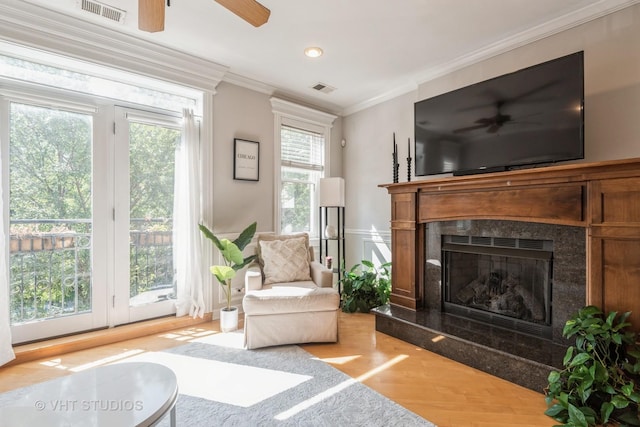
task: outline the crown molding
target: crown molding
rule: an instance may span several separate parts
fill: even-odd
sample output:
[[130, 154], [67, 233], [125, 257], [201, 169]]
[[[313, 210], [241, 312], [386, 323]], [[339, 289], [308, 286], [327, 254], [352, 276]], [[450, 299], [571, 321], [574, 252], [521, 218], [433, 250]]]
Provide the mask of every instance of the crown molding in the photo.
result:
[[421, 84], [476, 63], [483, 61], [534, 42], [568, 30], [639, 3], [640, 0], [601, 0], [600, 2], [590, 5], [572, 13], [564, 15], [496, 43], [492, 44], [481, 50], [457, 58], [445, 65], [427, 70], [418, 77], [418, 84]]
[[0, 6], [0, 39], [10, 42], [95, 63], [165, 80], [214, 93], [216, 87], [227, 72], [227, 67], [153, 43], [41, 7], [36, 5], [15, 0], [5, 0]]
[[412, 86], [415, 90], [420, 85], [437, 78], [512, 50], [570, 29], [640, 3], [640, 0], [600, 0], [600, 1], [573, 12], [564, 15], [488, 46], [484, 49], [478, 50], [468, 55], [463, 55], [444, 64], [429, 68], [418, 74], [412, 82], [344, 109], [345, 116], [386, 101], [408, 92]]
[[418, 90], [418, 83], [414, 82], [411, 82], [404, 85], [359, 103], [346, 108], [343, 111], [343, 115], [346, 116], [390, 100], [400, 96]]
[[270, 100], [273, 112], [289, 117], [312, 122], [326, 126], [332, 126], [333, 122], [339, 116], [301, 105], [275, 97], [271, 97]]
[[228, 72], [224, 75], [223, 80], [224, 82], [249, 89], [261, 93], [271, 96], [277, 91], [274, 87], [256, 80], [233, 73]]

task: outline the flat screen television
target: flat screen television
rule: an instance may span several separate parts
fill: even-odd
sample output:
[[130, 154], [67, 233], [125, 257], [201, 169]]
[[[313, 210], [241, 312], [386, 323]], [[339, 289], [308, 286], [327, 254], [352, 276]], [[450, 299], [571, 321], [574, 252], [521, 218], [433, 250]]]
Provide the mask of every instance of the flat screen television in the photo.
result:
[[452, 173], [456, 175], [509, 170], [522, 167], [584, 158], [584, 104], [583, 51], [569, 55], [427, 99], [415, 103], [415, 176], [422, 176], [445, 173]]

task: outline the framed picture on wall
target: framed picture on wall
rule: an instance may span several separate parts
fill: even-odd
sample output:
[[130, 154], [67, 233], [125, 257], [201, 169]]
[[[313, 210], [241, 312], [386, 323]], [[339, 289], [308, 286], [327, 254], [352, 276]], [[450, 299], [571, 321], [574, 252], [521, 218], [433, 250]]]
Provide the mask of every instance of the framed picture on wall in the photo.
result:
[[234, 179], [238, 180], [259, 181], [259, 142], [244, 140], [245, 139], [234, 138]]

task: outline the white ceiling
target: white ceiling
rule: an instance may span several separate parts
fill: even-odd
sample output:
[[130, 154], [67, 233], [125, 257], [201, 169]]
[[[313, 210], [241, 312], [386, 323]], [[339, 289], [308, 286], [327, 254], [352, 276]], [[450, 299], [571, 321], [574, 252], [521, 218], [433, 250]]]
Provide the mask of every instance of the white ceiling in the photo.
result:
[[[127, 12], [124, 24], [115, 23], [78, 10], [75, 0], [26, 0], [36, 4], [215, 62], [228, 68], [228, 78], [250, 79], [272, 87], [277, 92], [320, 106], [337, 113], [349, 113], [379, 101], [414, 89], [420, 83], [439, 75], [636, 3], [640, 0], [297, 0], [259, 0], [272, 11], [269, 22], [256, 29], [212, 0], [172, 0], [166, 11], [165, 32], [145, 33], [137, 29], [137, 0], [100, 0], [104, 3]], [[303, 55], [304, 47], [319, 46], [326, 52], [321, 58], [311, 59]], [[337, 89], [326, 95], [310, 88], [320, 81]]]

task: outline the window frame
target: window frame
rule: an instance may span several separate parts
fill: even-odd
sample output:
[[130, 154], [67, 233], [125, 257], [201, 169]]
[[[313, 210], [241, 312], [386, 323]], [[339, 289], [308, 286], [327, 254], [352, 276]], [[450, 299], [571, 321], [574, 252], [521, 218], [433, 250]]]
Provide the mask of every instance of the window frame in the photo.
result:
[[[283, 166], [281, 155], [282, 144], [281, 135], [281, 130], [283, 126], [291, 127], [323, 135], [324, 139], [323, 170], [320, 175], [324, 176], [330, 169], [331, 128], [337, 116], [277, 98], [270, 98], [274, 115], [274, 220], [273, 229], [278, 234], [282, 233], [281, 226], [282, 204], [281, 196], [282, 186], [282, 170]], [[310, 227], [310, 237], [314, 240], [318, 239], [317, 233], [318, 225], [313, 223]], [[315, 206], [318, 206], [318, 191], [314, 193]], [[319, 180], [315, 187], [318, 188]]]
[[[83, 93], [33, 82], [0, 77], [0, 142], [3, 154], [9, 152], [9, 117], [8, 108], [12, 102], [92, 115], [94, 119], [93, 128], [93, 149], [99, 148], [92, 157], [94, 186], [97, 185], [110, 195], [113, 190], [110, 176], [114, 177], [113, 162], [103, 161], [112, 156], [115, 128], [111, 125], [115, 123], [114, 110], [119, 107], [142, 111], [146, 115], [156, 117], [174, 116], [178, 121], [179, 113], [148, 105], [140, 105], [130, 101], [109, 99], [99, 95]], [[77, 332], [98, 327], [111, 327], [116, 325], [118, 317], [111, 302], [111, 298], [115, 293], [113, 277], [114, 261], [113, 248], [105, 244], [109, 242], [107, 236], [113, 235], [112, 208], [114, 200], [110, 197], [96, 199], [93, 208], [93, 222], [100, 220], [102, 226], [95, 230], [94, 240], [97, 242], [93, 248], [93, 258], [106, 260], [102, 263], [94, 264], [92, 281], [99, 280], [100, 290], [92, 287], [92, 291], [104, 298], [104, 304], [92, 304], [92, 309], [86, 316], [85, 314], [43, 320], [51, 325], [48, 329], [42, 329], [42, 323], [11, 326], [13, 332], [12, 341], [16, 343], [40, 338], [25, 328], [36, 329], [40, 328], [45, 337]], [[202, 127], [201, 140], [201, 163], [209, 166], [211, 157], [207, 154], [212, 152], [211, 144], [204, 143], [203, 138], [211, 135], [212, 121], [204, 118], [212, 110], [213, 92], [202, 90], [201, 104], [204, 111], [197, 115]], [[8, 213], [9, 201], [8, 180], [9, 169], [7, 156], [2, 155], [2, 204]], [[1, 256], [9, 257], [9, 216], [5, 215], [2, 226], [7, 237], [5, 247]], [[203, 275], [205, 293], [206, 311], [211, 311], [212, 292], [206, 281], [209, 275]], [[150, 77], [139, 74], [140, 79], [152, 81], [155, 77]], [[22, 58], [34, 62], [39, 64], [38, 58]], [[201, 182], [210, 182], [204, 175]], [[200, 167], [204, 172], [213, 168]], [[2, 51], [0, 41], [0, 54], [8, 54]], [[15, 328], [25, 329], [24, 333]], [[59, 55], [64, 59], [69, 57]]]

